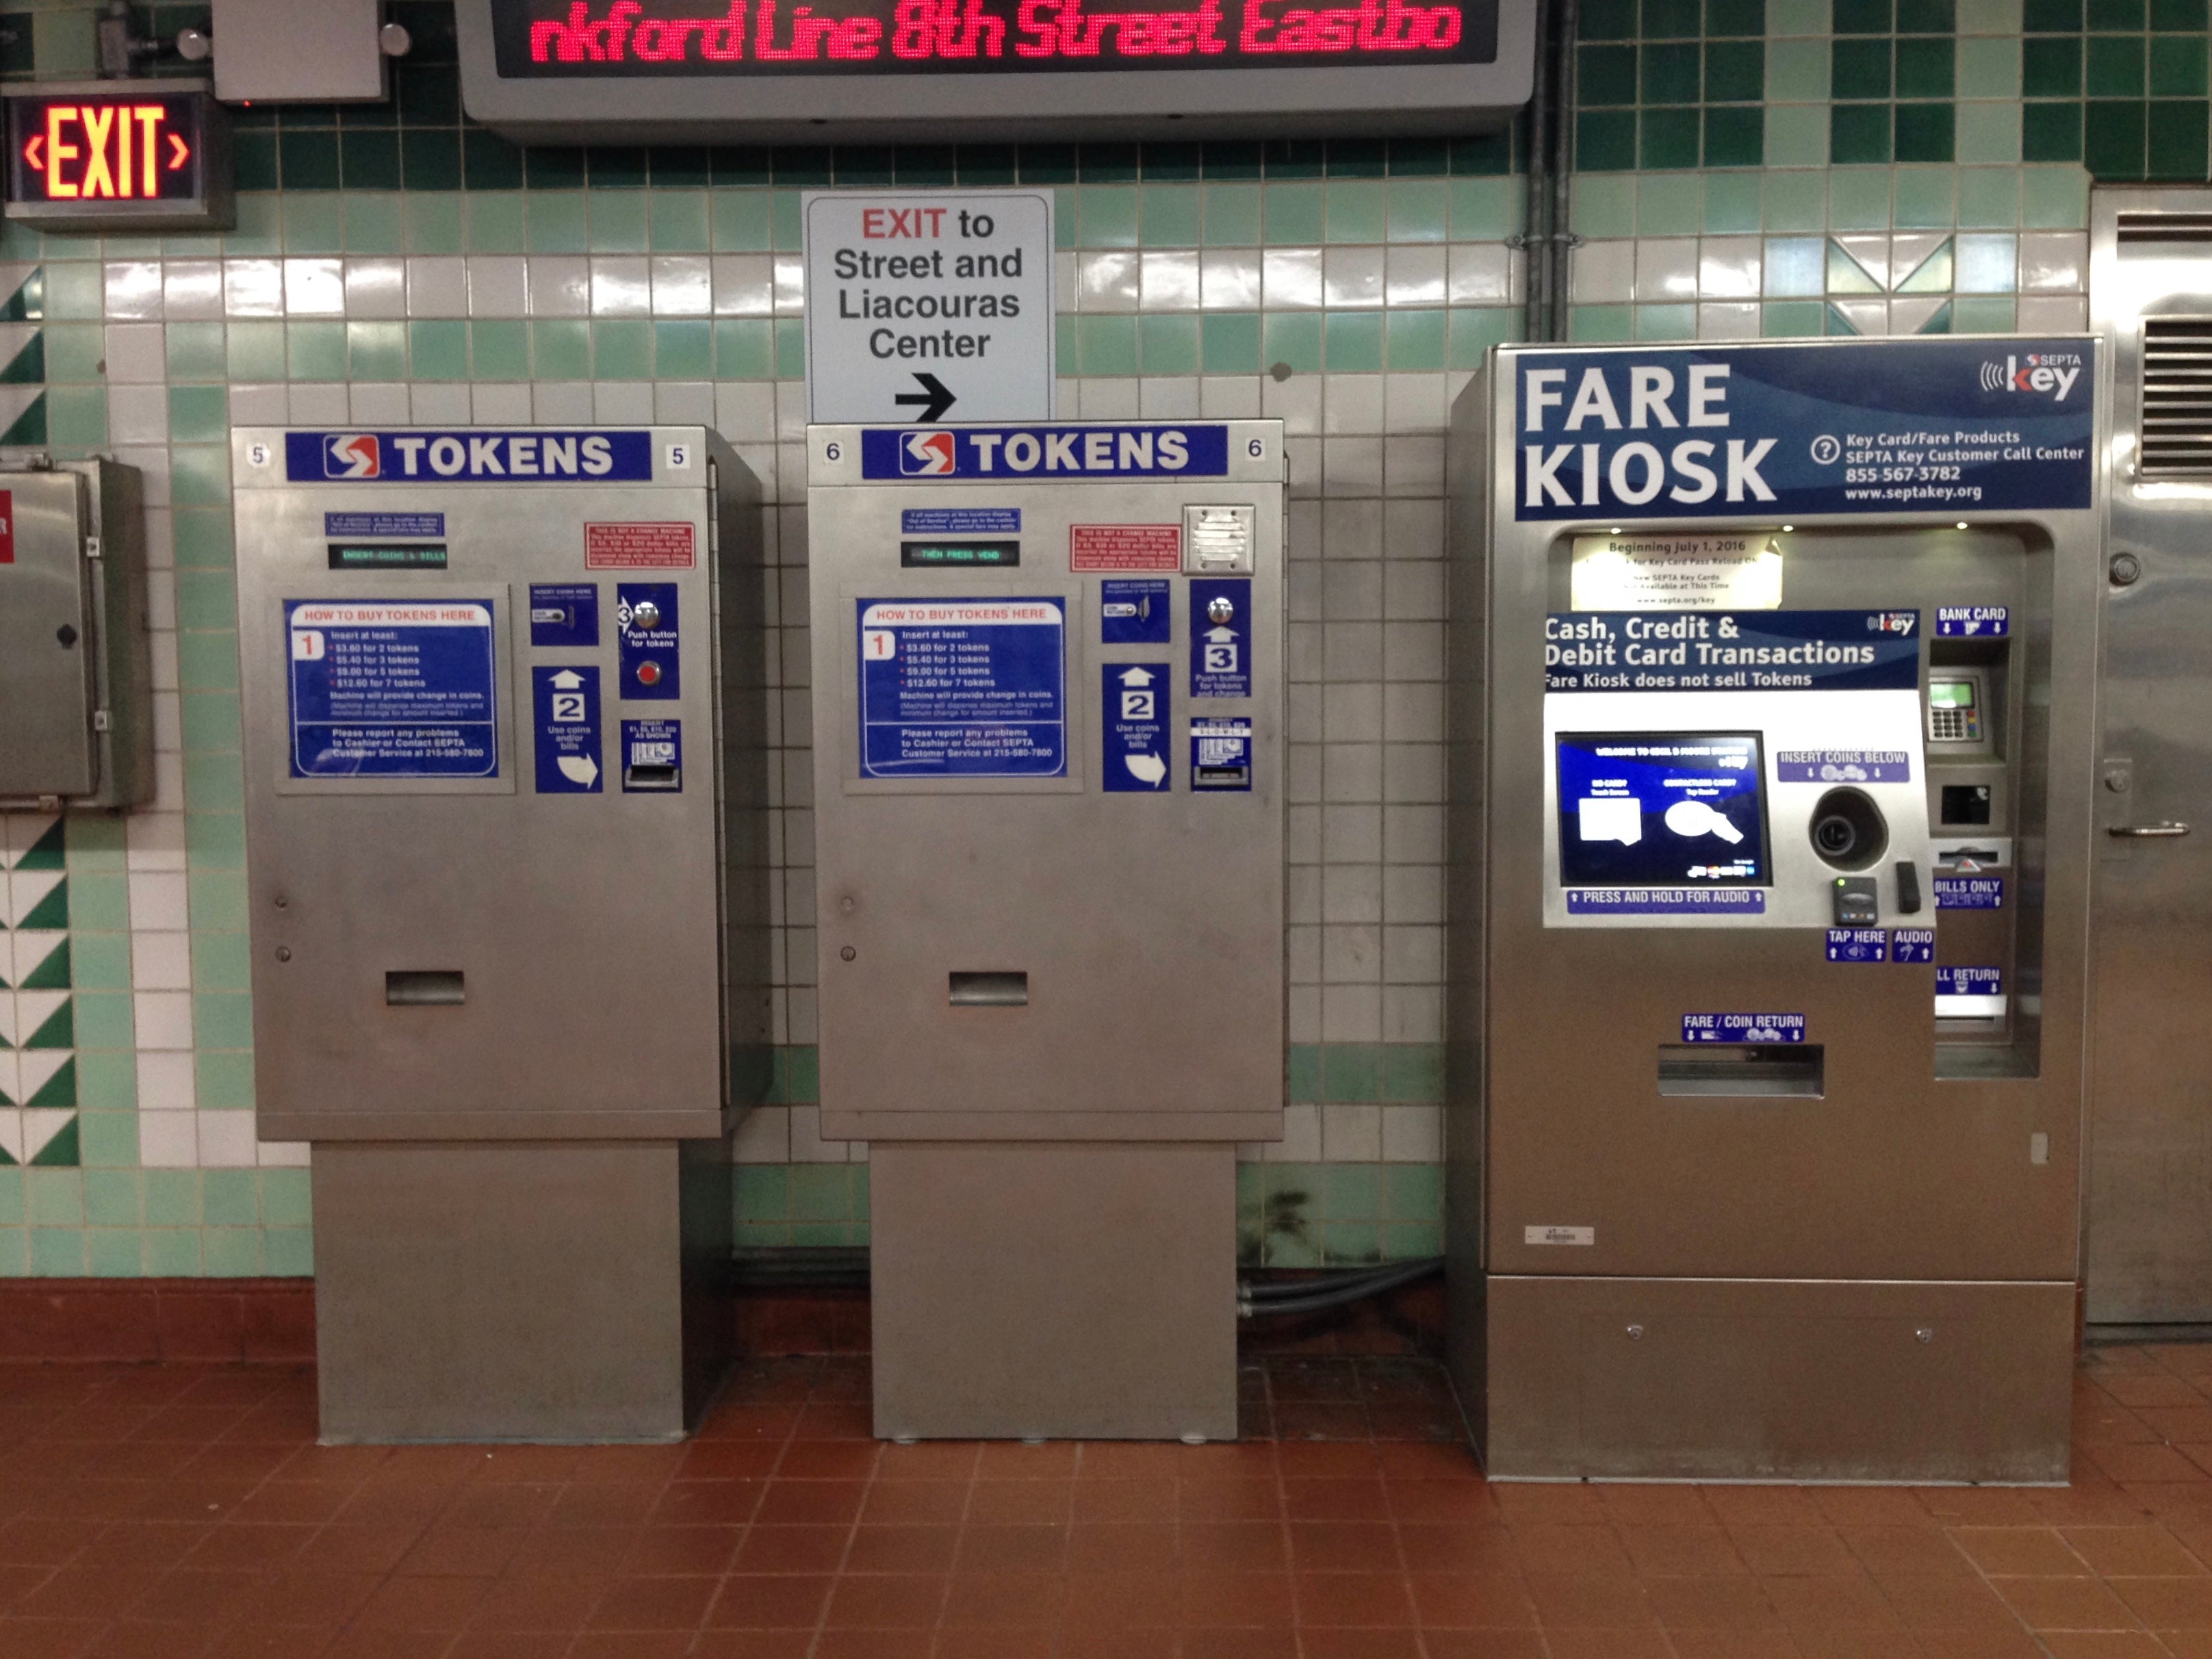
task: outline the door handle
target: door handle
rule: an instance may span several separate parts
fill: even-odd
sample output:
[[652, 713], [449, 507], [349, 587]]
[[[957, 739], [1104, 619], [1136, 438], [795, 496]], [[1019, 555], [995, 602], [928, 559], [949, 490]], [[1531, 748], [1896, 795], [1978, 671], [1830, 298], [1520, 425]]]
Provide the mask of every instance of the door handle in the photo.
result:
[[2187, 836], [2191, 831], [2187, 823], [2170, 822], [2136, 825], [2115, 825], [2108, 827], [2108, 836], [2123, 838], [2177, 838]]

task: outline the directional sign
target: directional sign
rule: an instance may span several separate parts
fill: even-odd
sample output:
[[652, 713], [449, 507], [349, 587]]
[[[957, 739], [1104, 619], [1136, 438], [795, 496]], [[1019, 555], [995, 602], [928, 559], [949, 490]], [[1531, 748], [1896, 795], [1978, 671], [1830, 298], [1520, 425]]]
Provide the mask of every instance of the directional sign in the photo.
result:
[[37, 227], [85, 232], [112, 225], [149, 230], [229, 228], [233, 218], [228, 112], [192, 83], [123, 91], [114, 82], [86, 86], [44, 87], [6, 98], [8, 216]]
[[1049, 190], [809, 193], [803, 198], [807, 381], [811, 422], [875, 424], [1050, 419], [1054, 372], [1054, 199]]

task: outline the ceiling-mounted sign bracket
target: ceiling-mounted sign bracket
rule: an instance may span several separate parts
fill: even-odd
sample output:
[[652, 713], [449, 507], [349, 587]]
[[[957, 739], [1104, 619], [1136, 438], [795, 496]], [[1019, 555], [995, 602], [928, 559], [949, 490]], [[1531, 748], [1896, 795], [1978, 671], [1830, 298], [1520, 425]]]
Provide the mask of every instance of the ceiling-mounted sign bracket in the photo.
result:
[[457, 0], [464, 103], [473, 118], [520, 143], [876, 142], [1105, 137], [1188, 139], [1354, 133], [1478, 133], [1503, 128], [1528, 99], [1534, 70], [1534, 0]]
[[228, 115], [203, 82], [160, 81], [42, 83], [4, 96], [8, 219], [41, 229], [76, 234], [230, 229], [234, 222], [234, 178]]

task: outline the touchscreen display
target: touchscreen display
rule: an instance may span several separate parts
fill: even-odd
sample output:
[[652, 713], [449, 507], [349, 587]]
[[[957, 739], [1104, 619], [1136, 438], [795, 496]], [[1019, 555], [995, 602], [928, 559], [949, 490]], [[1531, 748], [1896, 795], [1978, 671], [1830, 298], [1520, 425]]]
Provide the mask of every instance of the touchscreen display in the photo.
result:
[[1769, 882], [1760, 738], [1757, 733], [1560, 733], [1555, 739], [1561, 882], [1567, 886], [1768, 885]]

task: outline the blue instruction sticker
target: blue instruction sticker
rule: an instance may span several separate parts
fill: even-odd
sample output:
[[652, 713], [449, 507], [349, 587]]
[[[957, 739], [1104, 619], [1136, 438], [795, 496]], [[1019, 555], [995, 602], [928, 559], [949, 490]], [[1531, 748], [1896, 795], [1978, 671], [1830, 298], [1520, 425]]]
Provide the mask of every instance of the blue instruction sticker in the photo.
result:
[[620, 697], [629, 700], [677, 700], [680, 696], [678, 590], [675, 583], [618, 583], [615, 617], [617, 630]]
[[1887, 933], [1881, 928], [1830, 928], [1826, 931], [1826, 957], [1831, 963], [1880, 963], [1887, 958]]
[[901, 510], [902, 534], [1019, 534], [1022, 528], [1022, 510], [1018, 507], [910, 507]]
[[1191, 761], [1191, 786], [1194, 789], [1219, 791], [1249, 791], [1253, 784], [1252, 721], [1243, 717], [1193, 720], [1190, 728]]
[[1999, 637], [2009, 635], [2008, 606], [1938, 606], [1936, 612], [1936, 635], [1941, 637]]
[[1251, 696], [1250, 632], [1250, 580], [1247, 579], [1193, 580], [1189, 584], [1190, 694], [1193, 697], [1245, 698]]
[[1915, 928], [1898, 928], [1892, 933], [1889, 960], [1895, 963], [1925, 964], [1933, 963], [1936, 935], [1934, 929]]
[[536, 666], [532, 671], [536, 738], [536, 793], [602, 793], [599, 672], [598, 666]]
[[405, 538], [442, 537], [446, 534], [446, 519], [442, 512], [325, 512], [325, 534], [329, 537]]
[[1101, 582], [1101, 642], [1106, 644], [1169, 644], [1171, 639], [1170, 583], [1165, 579], [1109, 580]]
[[1937, 968], [1934, 1012], [1937, 1018], [2001, 1018], [2008, 1012], [2001, 969], [1991, 966], [1942, 966]]
[[496, 650], [491, 600], [432, 602], [287, 601], [291, 776], [304, 778], [455, 779], [498, 776]]
[[1571, 915], [1764, 915], [1765, 908], [1765, 891], [1757, 887], [1718, 888], [1596, 887], [1567, 889], [1565, 895], [1567, 913]]
[[598, 584], [588, 583], [532, 584], [530, 587], [531, 644], [537, 647], [591, 647], [599, 645]]
[[2002, 908], [2005, 882], [2002, 878], [1990, 877], [1963, 878], [1936, 876], [1933, 881], [1937, 909], [1998, 909]]
[[1719, 1012], [1685, 1014], [1681, 1021], [1683, 1043], [1802, 1043], [1806, 1039], [1808, 1018], [1802, 1013]]
[[1168, 793], [1169, 765], [1165, 739], [1170, 672], [1166, 665], [1109, 664], [1102, 665], [1103, 787], [1107, 792]]
[[1902, 750], [1836, 749], [1812, 750], [1778, 750], [1775, 756], [1777, 781], [1785, 782], [1907, 782], [1911, 781], [1910, 754]]
[[862, 599], [856, 601], [861, 776], [1057, 777], [1066, 775], [1065, 601], [1057, 597], [916, 601]]
[[622, 720], [623, 788], [624, 793], [679, 793], [682, 787], [682, 756], [681, 722], [674, 720], [647, 719]]

